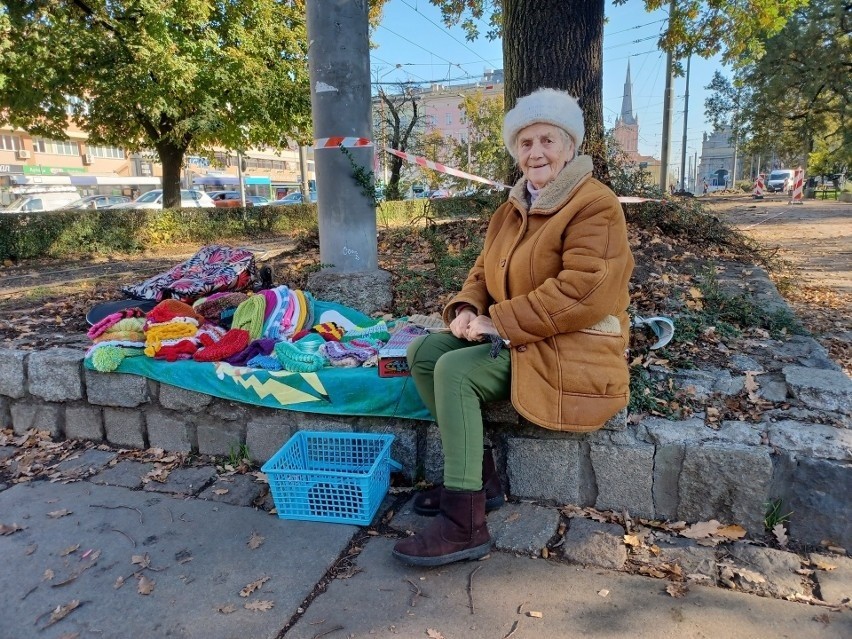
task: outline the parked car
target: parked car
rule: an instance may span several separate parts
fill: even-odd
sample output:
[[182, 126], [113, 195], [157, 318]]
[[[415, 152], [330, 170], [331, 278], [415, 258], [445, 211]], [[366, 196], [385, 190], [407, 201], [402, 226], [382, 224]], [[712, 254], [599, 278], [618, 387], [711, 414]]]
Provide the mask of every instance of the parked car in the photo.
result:
[[768, 193], [784, 191], [784, 184], [787, 179], [791, 185], [794, 178], [794, 171], [791, 169], [776, 169], [771, 172], [766, 181], [766, 189]]
[[[156, 189], [145, 193], [135, 200], [121, 204], [114, 205], [109, 207], [111, 209], [132, 208], [161, 209], [162, 205], [163, 193], [162, 189]], [[181, 189], [181, 208], [211, 208], [215, 206], [214, 202], [208, 194], [198, 190], [192, 189]]]
[[253, 195], [246, 195], [247, 205], [250, 201], [254, 206], [266, 206], [270, 204], [270, 199], [263, 196]]
[[103, 209], [108, 208], [114, 205], [130, 202], [131, 198], [126, 196], [110, 195], [92, 195], [85, 196], [63, 207], [69, 209]]
[[[276, 206], [298, 204], [303, 203], [303, 198], [300, 192], [289, 193], [286, 197], [268, 203], [269, 206]], [[317, 195], [315, 191], [310, 191], [310, 203], [317, 203]]]
[[428, 199], [440, 199], [452, 197], [450, 191], [446, 189], [436, 189], [428, 193]]
[[36, 211], [48, 211], [66, 208], [67, 205], [79, 199], [79, 193], [75, 191], [67, 192], [46, 192], [22, 194], [1, 211], [5, 213], [14, 213]]

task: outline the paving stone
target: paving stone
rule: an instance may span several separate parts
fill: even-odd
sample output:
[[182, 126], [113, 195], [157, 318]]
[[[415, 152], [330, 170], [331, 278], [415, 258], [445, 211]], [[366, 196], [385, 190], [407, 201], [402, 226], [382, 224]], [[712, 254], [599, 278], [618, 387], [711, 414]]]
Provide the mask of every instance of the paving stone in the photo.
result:
[[811, 409], [834, 411], [848, 415], [852, 414], [852, 380], [843, 371], [817, 369], [799, 366], [785, 366], [782, 370], [789, 388], [794, 397]]
[[[199, 498], [239, 506], [252, 506], [256, 500], [264, 491], [268, 491], [268, 485], [258, 482], [253, 475], [236, 474], [227, 476], [219, 477], [214, 484], [205, 489], [199, 494]], [[228, 492], [222, 493], [223, 489]]]
[[788, 451], [795, 452], [807, 457], [824, 458], [845, 461], [852, 461], [852, 431], [821, 424], [805, 423], [792, 420], [785, 420], [768, 425], [769, 444], [773, 446]]
[[513, 426], [517, 426], [519, 422], [519, 415], [512, 405], [510, 401], [501, 401], [499, 402], [492, 402], [488, 403], [483, 406], [483, 421], [488, 424], [495, 424]]
[[10, 398], [0, 395], [0, 428], [12, 428], [12, 420], [10, 410], [12, 402]]
[[660, 550], [658, 560], [664, 563], [675, 563], [681, 566], [684, 575], [700, 575], [707, 576], [707, 581], [697, 579], [696, 583], [708, 585], [716, 585], [718, 575], [716, 564], [716, 553], [714, 548], [699, 545], [690, 539], [673, 538], [669, 543], [657, 543]]
[[762, 438], [763, 426], [760, 426], [740, 421], [723, 421], [720, 426], [717, 432], [718, 438], [732, 443], [750, 446], [760, 446]]
[[212, 396], [163, 383], [161, 383], [157, 397], [160, 405], [167, 409], [192, 412], [199, 412], [209, 405], [214, 400]]
[[763, 534], [764, 505], [768, 499], [773, 470], [772, 462], [768, 448], [713, 444], [686, 445], [678, 486], [679, 501], [678, 518], [691, 522], [704, 521], [715, 518], [726, 523], [737, 523], [743, 526], [752, 534]]
[[[822, 601], [834, 605], [849, 605], [852, 600], [852, 558], [835, 555], [825, 555], [810, 553], [812, 567], [817, 566], [814, 576], [819, 586], [819, 591]], [[818, 568], [822, 565], [836, 566], [830, 570]]]
[[423, 477], [427, 482], [438, 483], [443, 481], [443, 452], [439, 429], [435, 423], [429, 423], [426, 429], [426, 437], [423, 461], [424, 462]]
[[823, 347], [814, 338], [798, 335], [792, 335], [786, 341], [776, 345], [772, 349], [776, 358], [790, 362], [795, 362], [802, 367], [838, 370], [838, 365], [828, 357]]
[[590, 456], [597, 488], [597, 496], [595, 507], [602, 510], [628, 511], [632, 514], [647, 517], [654, 517], [654, 505], [652, 487], [655, 447], [650, 445], [620, 446], [590, 444]]
[[556, 534], [560, 519], [558, 511], [553, 508], [546, 508], [527, 503], [508, 503], [499, 509], [488, 514], [488, 527], [496, 548], [500, 550], [529, 555], [538, 557], [549, 540]]
[[150, 463], [144, 463], [131, 460], [124, 460], [119, 462], [113, 467], [105, 469], [90, 479], [94, 484], [122, 487], [132, 489], [140, 488], [143, 484], [143, 479], [148, 473], [154, 469], [154, 464]]
[[138, 410], [105, 407], [103, 411], [104, 427], [107, 441], [117, 446], [141, 449], [146, 448], [145, 437], [145, 413]]
[[117, 373], [102, 373], [86, 369], [84, 376], [86, 387], [86, 395], [90, 404], [115, 407], [134, 408], [150, 401], [150, 393], [146, 378], [140, 376]]
[[111, 461], [117, 457], [117, 453], [110, 451], [104, 451], [93, 449], [89, 449], [81, 452], [73, 457], [65, 459], [57, 465], [54, 471], [62, 475], [63, 478], [68, 479], [81, 477], [99, 472]]
[[0, 462], [4, 461], [16, 455], [18, 451], [18, 448], [13, 446], [0, 446]]
[[757, 394], [760, 398], [771, 402], [778, 403], [786, 401], [788, 396], [787, 385], [782, 375], [778, 374], [762, 375], [758, 381], [760, 386], [757, 391]]
[[706, 426], [702, 419], [693, 418], [679, 421], [674, 421], [658, 418], [649, 418], [642, 420], [638, 426], [638, 434], [644, 440], [659, 446], [673, 445], [712, 439], [716, 437], [716, 432]]
[[250, 410], [248, 405], [213, 397], [213, 401], [206, 407], [205, 414], [226, 421], [239, 421], [243, 423], [247, 421]]
[[758, 361], [751, 357], [741, 354], [733, 354], [728, 358], [727, 362], [731, 369], [739, 373], [743, 373], [751, 371], [754, 372], [763, 373], [765, 369]]
[[679, 480], [685, 453], [685, 446], [681, 445], [672, 444], [657, 446], [655, 451], [653, 473], [653, 498], [655, 513], [655, 517], [668, 520], [673, 520], [677, 519], [679, 499]]
[[790, 523], [790, 535], [794, 540], [818, 546], [824, 540], [830, 540], [836, 545], [846, 548], [852, 548], [852, 517], [847, 516], [852, 510], [852, 463], [820, 459], [800, 458], [793, 472], [792, 490], [786, 497], [785, 502], [793, 513]]
[[13, 350], [3, 349], [0, 353], [0, 387], [0, 396], [2, 396], [18, 399], [22, 398], [26, 395], [27, 369], [26, 364], [29, 351]]
[[547, 439], [511, 438], [508, 442], [507, 464], [510, 494], [522, 498], [555, 500], [560, 503], [569, 503], [578, 504], [580, 500], [580, 464], [579, 445], [578, 441]]
[[565, 541], [562, 547], [564, 557], [571, 562], [587, 565], [591, 565], [609, 569], [621, 570], [625, 565], [627, 558], [627, 551], [623, 541], [624, 529], [620, 526], [615, 524], [596, 522], [588, 519], [575, 517], [570, 519], [568, 530], [565, 535]]
[[10, 405], [10, 412], [14, 434], [21, 435], [32, 429], [48, 431], [53, 439], [61, 435], [64, 416], [63, 404], [55, 403], [43, 403], [30, 400], [19, 400]]
[[[410, 480], [414, 479], [417, 471], [418, 459], [417, 455], [418, 437], [416, 427], [417, 421], [399, 419], [401, 420], [386, 420], [376, 425], [363, 428], [359, 428], [359, 432], [363, 432], [375, 434], [390, 434], [395, 436], [391, 447], [390, 458], [403, 466], [400, 472]], [[392, 473], [396, 471], [392, 467]]]
[[82, 350], [66, 348], [52, 348], [47, 350], [33, 352], [28, 359], [28, 386], [30, 394], [41, 398], [47, 401], [58, 402], [83, 399], [82, 363], [84, 355]]
[[[734, 543], [727, 549], [735, 567], [733, 581], [738, 589], [755, 594], [781, 598], [797, 594], [804, 594], [803, 577], [794, 571], [801, 569], [801, 561], [796, 554], [769, 548], [759, 547], [743, 543]], [[722, 566], [720, 570], [720, 577], [725, 584], [730, 577]]]
[[85, 404], [79, 405], [68, 405], [65, 409], [65, 422], [64, 429], [66, 438], [77, 440], [100, 441], [104, 439], [104, 429], [102, 411], [101, 407]]
[[218, 476], [215, 468], [208, 467], [198, 467], [176, 468], [170, 472], [165, 482], [150, 481], [144, 487], [144, 491], [163, 493], [180, 496], [191, 496], [196, 495]]

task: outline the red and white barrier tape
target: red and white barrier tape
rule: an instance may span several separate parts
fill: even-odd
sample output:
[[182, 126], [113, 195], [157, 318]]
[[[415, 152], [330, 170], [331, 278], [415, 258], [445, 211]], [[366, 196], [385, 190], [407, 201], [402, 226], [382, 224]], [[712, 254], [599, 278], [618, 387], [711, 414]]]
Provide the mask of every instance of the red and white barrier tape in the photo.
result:
[[314, 140], [314, 149], [331, 148], [340, 148], [338, 147], [351, 148], [374, 146], [372, 140], [366, 138], [352, 137], [345, 137], [339, 136], [333, 137], [319, 138]]
[[[489, 179], [465, 172], [422, 157], [400, 151], [386, 146], [383, 150], [388, 153], [425, 168], [464, 179], [474, 181], [503, 189], [508, 189], [512, 187], [499, 181]], [[373, 146], [373, 142], [367, 138], [349, 137], [328, 137], [314, 139], [314, 148], [352, 148]], [[619, 201], [624, 204], [648, 202], [665, 202], [666, 200], [628, 196], [618, 196]]]

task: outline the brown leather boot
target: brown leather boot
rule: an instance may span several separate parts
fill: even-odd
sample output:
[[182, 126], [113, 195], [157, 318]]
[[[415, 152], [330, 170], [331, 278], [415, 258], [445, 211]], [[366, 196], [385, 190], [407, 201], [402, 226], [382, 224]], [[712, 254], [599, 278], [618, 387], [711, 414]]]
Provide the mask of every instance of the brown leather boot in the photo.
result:
[[407, 565], [428, 567], [439, 566], [463, 560], [479, 559], [490, 552], [491, 542], [485, 519], [485, 491], [455, 491], [443, 488], [440, 498], [440, 512], [437, 518], [423, 531], [396, 544], [393, 551], [394, 556]]
[[[500, 478], [495, 465], [491, 447], [484, 447], [483, 456], [483, 487], [486, 499], [485, 506], [485, 511], [490, 512], [499, 508], [506, 502]], [[419, 493], [414, 497], [413, 508], [414, 512], [422, 516], [432, 517], [437, 515], [440, 511], [440, 496], [444, 485], [438, 484], [432, 488]]]

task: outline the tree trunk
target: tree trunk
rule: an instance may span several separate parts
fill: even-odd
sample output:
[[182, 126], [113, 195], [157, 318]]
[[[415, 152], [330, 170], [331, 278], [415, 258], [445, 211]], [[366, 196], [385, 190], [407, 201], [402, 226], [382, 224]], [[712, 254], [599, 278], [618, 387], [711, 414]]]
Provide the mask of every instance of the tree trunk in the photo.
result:
[[609, 182], [606, 160], [602, 106], [602, 45], [604, 18], [604, 0], [541, 0], [533, 3], [523, 0], [502, 0], [504, 21], [503, 50], [506, 81], [504, 91], [506, 111], [510, 110], [519, 98], [539, 88], [553, 88], [567, 91], [576, 97], [584, 113], [586, 133], [582, 151], [593, 157], [595, 177]]
[[180, 192], [181, 188], [181, 173], [185, 149], [168, 143], [161, 143], [156, 146], [163, 170], [162, 182], [163, 188], [163, 209], [180, 208], [181, 202]]

